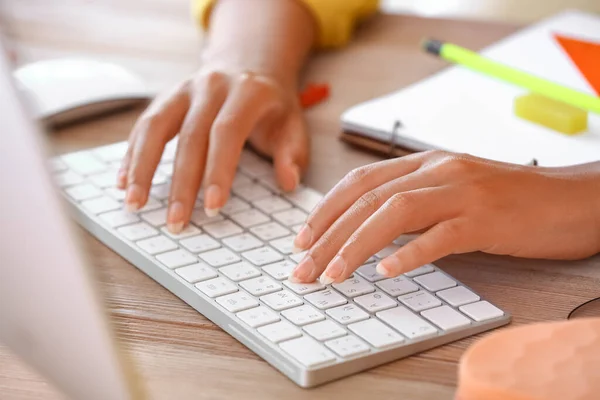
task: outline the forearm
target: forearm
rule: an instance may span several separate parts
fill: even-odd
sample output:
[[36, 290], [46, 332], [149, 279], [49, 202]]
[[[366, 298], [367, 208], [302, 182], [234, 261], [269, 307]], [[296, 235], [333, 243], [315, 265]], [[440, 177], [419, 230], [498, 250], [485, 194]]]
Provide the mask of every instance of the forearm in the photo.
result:
[[208, 63], [219, 69], [234, 72], [241, 70], [248, 70], [273, 77], [285, 85], [295, 85], [300, 71], [314, 41], [316, 24], [308, 10], [296, 0], [219, 0], [213, 10], [206, 44], [203, 54], [203, 61]]

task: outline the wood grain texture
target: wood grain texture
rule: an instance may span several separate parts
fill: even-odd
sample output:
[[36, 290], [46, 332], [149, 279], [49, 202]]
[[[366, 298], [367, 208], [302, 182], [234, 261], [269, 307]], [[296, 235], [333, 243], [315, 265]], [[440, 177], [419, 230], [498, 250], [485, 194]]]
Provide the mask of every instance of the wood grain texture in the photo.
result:
[[[469, 338], [311, 390], [301, 389], [224, 332], [82, 230], [81, 237], [104, 293], [119, 336], [126, 350], [135, 361], [154, 399], [221, 399], [225, 398], [264, 399], [328, 399], [336, 396], [347, 399], [364, 398], [449, 399], [453, 397], [458, 360], [463, 352], [477, 337]], [[3, 3], [0, 23], [17, 51], [19, 63], [50, 57], [78, 54], [119, 62], [144, 76], [159, 89], [179, 80], [197, 67], [200, 36], [189, 19], [187, 0], [113, 0], [93, 1], [59, 0], [20, 0]], [[408, 85], [444, 67], [443, 62], [420, 53], [416, 45], [425, 35], [443, 38], [478, 49], [516, 30], [515, 26], [381, 15], [360, 28], [352, 45], [343, 51], [316, 54], [306, 72], [306, 80], [329, 82], [333, 90], [329, 101], [306, 112], [312, 138], [312, 161], [304, 181], [322, 191], [328, 190], [350, 169], [379, 159], [339, 141], [339, 114], [351, 105]], [[450, 257], [438, 263], [442, 268], [513, 314], [514, 324], [563, 319], [573, 307], [597, 295], [600, 282], [599, 258], [575, 262], [553, 262], [472, 254]], [[53, 131], [49, 136], [55, 152], [64, 152], [125, 139], [141, 108]], [[58, 392], [22, 363], [4, 347], [0, 347], [0, 399], [60, 399]]]

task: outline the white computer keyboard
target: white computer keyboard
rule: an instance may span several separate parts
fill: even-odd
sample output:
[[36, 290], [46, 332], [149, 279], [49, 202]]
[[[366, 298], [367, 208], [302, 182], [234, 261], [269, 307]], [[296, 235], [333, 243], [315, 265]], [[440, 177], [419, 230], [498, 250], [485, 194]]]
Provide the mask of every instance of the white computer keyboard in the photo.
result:
[[244, 152], [234, 184], [232, 197], [217, 217], [208, 218], [203, 211], [201, 191], [189, 226], [181, 234], [173, 235], [165, 228], [169, 182], [173, 169], [175, 141], [168, 144], [155, 177], [148, 204], [136, 214], [123, 211], [124, 192], [115, 188], [116, 173], [128, 145], [124, 142], [57, 157], [50, 162], [56, 182], [72, 205], [73, 214], [78, 222], [111, 248], [259, 355], [299, 385], [310, 387], [508, 323], [511, 317], [433, 265], [426, 265], [397, 278], [387, 279], [375, 273], [376, 261], [402, 245], [402, 238], [375, 255], [349, 279], [342, 283], [324, 287], [321, 283], [297, 284], [286, 281], [290, 272], [304, 254], [291, 254], [293, 236], [322, 195], [304, 186], [292, 194], [281, 194], [277, 189], [271, 165], [250, 152]]

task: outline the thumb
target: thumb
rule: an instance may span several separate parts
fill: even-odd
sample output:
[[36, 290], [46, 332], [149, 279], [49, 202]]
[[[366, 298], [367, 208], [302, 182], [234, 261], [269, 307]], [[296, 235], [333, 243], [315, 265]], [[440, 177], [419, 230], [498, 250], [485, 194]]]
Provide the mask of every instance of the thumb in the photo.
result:
[[289, 115], [276, 138], [276, 142], [273, 151], [273, 158], [276, 177], [278, 183], [284, 191], [293, 191], [298, 187], [300, 180], [308, 165], [310, 149], [310, 143], [308, 134], [303, 116], [300, 110]]

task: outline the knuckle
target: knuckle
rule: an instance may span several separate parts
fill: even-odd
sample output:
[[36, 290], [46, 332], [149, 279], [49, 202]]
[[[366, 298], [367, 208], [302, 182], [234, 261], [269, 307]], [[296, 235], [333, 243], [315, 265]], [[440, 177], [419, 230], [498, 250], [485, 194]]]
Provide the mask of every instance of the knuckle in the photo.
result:
[[230, 117], [226, 116], [222, 116], [217, 119], [213, 124], [212, 129], [215, 135], [230, 135], [234, 134], [237, 130], [237, 122], [235, 118]]
[[370, 166], [362, 166], [352, 170], [345, 176], [343, 180], [346, 185], [351, 185], [360, 184], [364, 180], [369, 178], [371, 170]]
[[460, 175], [467, 174], [473, 171], [475, 163], [465, 155], [455, 154], [448, 154], [442, 158], [438, 165], [442, 169], [447, 173], [453, 175]]
[[461, 237], [464, 232], [464, 225], [461, 221], [457, 220], [450, 220], [440, 225], [440, 229], [442, 230], [442, 235], [446, 238], [451, 241], [457, 241]]
[[199, 73], [195, 79], [194, 85], [196, 88], [201, 87], [206, 88], [210, 93], [220, 88], [224, 85], [227, 80], [227, 76], [223, 72], [215, 70], [210, 70]]
[[357, 209], [361, 212], [365, 212], [369, 214], [369, 215], [374, 213], [380, 208], [381, 204], [381, 196], [374, 191], [369, 191], [360, 197], [356, 204]]
[[407, 193], [395, 193], [387, 202], [385, 206], [395, 213], [403, 212], [407, 210], [411, 209], [415, 202], [414, 198], [411, 194]]

